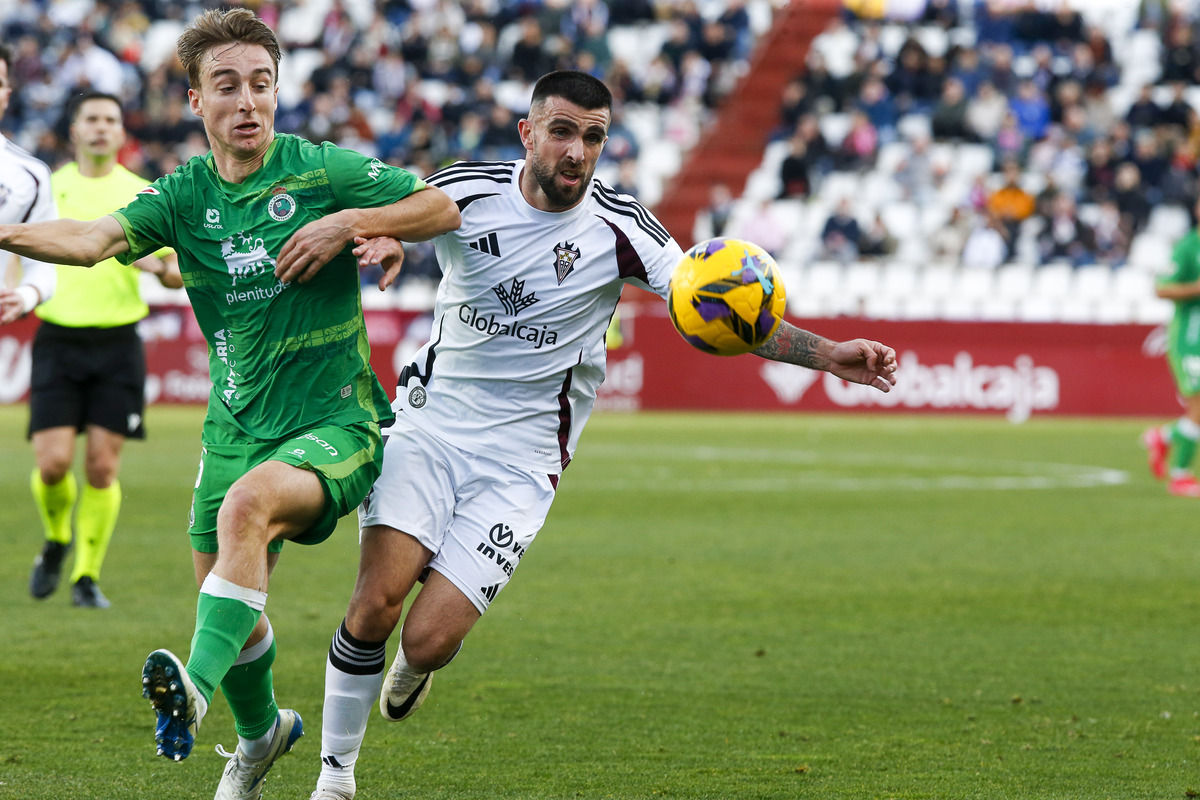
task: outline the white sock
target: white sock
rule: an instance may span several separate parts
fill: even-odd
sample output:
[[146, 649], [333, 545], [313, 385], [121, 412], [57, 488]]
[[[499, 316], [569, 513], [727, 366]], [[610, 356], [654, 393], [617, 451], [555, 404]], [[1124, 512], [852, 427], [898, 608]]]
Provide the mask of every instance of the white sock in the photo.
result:
[[239, 735], [239, 747], [246, 758], [252, 761], [257, 761], [267, 756], [270, 751], [273, 737], [279, 725], [278, 717], [266, 734], [256, 739], [247, 739]]
[[375, 706], [382, 687], [385, 670], [385, 642], [368, 642], [354, 638], [343, 623], [333, 637], [327, 661], [322, 726], [321, 760], [322, 764], [318, 787], [354, 790], [354, 766], [360, 751], [371, 709]]

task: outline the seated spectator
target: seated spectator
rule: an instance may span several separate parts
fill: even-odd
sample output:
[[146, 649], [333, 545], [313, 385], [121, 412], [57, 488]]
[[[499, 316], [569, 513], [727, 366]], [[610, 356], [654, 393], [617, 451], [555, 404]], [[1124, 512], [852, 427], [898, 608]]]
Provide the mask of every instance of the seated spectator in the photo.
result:
[[699, 222], [704, 225], [704, 230], [698, 234], [697, 238], [705, 239], [719, 237], [724, 235], [734, 208], [734, 198], [727, 184], [721, 183], [716, 183], [711, 187], [709, 204], [701, 211]]
[[1118, 163], [1112, 153], [1111, 141], [1106, 138], [1096, 139], [1092, 145], [1088, 155], [1084, 183], [1084, 197], [1091, 202], [1102, 202], [1111, 198], [1114, 190]]
[[1025, 137], [1030, 140], [1037, 141], [1044, 137], [1050, 125], [1050, 107], [1045, 95], [1032, 80], [1025, 79], [1019, 84], [1016, 95], [1010, 100], [1010, 109], [1014, 115]]
[[780, 187], [779, 199], [802, 198], [810, 195], [812, 184], [811, 174], [813, 166], [805, 139], [800, 133], [796, 133], [789, 140], [789, 150], [780, 167]]
[[803, 140], [810, 169], [810, 177], [814, 182], [834, 168], [834, 153], [822, 132], [816, 115], [809, 114], [803, 116], [796, 128], [796, 135]]
[[933, 86], [928, 69], [928, 55], [916, 39], [910, 38], [901, 47], [897, 55], [895, 67], [887, 78], [887, 87], [895, 101], [897, 110], [901, 115], [909, 113], [928, 113], [941, 88]]
[[1153, 84], [1144, 84], [1140, 89], [1137, 97], [1130, 106], [1125, 117], [1126, 122], [1134, 129], [1152, 128], [1158, 125], [1161, 108], [1153, 101]]
[[1003, 96], [1010, 96], [1016, 91], [1018, 80], [1013, 64], [1013, 49], [1008, 43], [998, 43], [988, 48], [987, 71], [987, 78]]
[[961, 266], [969, 268], [995, 269], [1007, 261], [1011, 254], [1011, 242], [1007, 228], [995, 215], [988, 214], [979, 218], [965, 240], [959, 261]]
[[1044, 228], [1038, 235], [1037, 239], [1040, 263], [1044, 264], [1060, 260], [1067, 260], [1074, 266], [1096, 262], [1096, 244], [1093, 229], [1078, 219], [1075, 201], [1068, 192], [1060, 192], [1054, 199], [1051, 215]]
[[734, 232], [735, 237], [757, 244], [773, 257], [779, 256], [787, 242], [787, 232], [782, 225], [770, 200], [762, 200], [750, 215], [744, 219]]
[[1162, 53], [1162, 69], [1160, 80], [1165, 83], [1178, 82], [1193, 84], [1200, 82], [1200, 71], [1198, 67], [1195, 37], [1190, 23], [1167, 25], [1164, 40], [1164, 47]]
[[785, 86], [780, 107], [780, 126], [781, 136], [785, 136], [794, 131], [803, 115], [811, 113], [815, 110], [815, 101], [809, 94], [808, 84], [799, 78], [795, 78]]
[[933, 162], [930, 152], [931, 140], [926, 134], [917, 134], [912, 140], [909, 152], [898, 162], [894, 176], [902, 192], [903, 198], [923, 206], [933, 200], [937, 185], [942, 176]]
[[865, 170], [874, 165], [878, 152], [879, 138], [876, 130], [863, 111], [853, 112], [851, 125], [839, 149], [836, 160], [842, 169], [853, 170]]
[[940, 140], [954, 140], [969, 141], [975, 138], [967, 121], [968, 103], [962, 83], [955, 78], [949, 78], [944, 84], [940, 100], [934, 108], [931, 117], [931, 126], [934, 138]]
[[934, 260], [958, 263], [969, 235], [974, 227], [974, 220], [975, 214], [970, 208], [962, 207], [955, 207], [952, 211], [949, 219], [946, 224], [939, 226], [930, 239], [930, 249]]
[[876, 212], [873, 221], [866, 229], [862, 231], [858, 243], [859, 256], [866, 258], [882, 258], [894, 254], [898, 247], [898, 242], [885, 225], [880, 213]]
[[854, 215], [850, 198], [842, 198], [824, 225], [821, 236], [822, 250], [822, 257], [846, 262], [854, 260], [858, 255], [858, 243], [861, 237], [861, 229]]
[[1170, 103], [1161, 110], [1158, 120], [1158, 124], [1164, 126], [1170, 126], [1176, 129], [1172, 134], [1176, 136], [1182, 136], [1189, 126], [1190, 118], [1194, 112], [1185, 95], [1187, 84], [1180, 82], [1176, 82], [1171, 85], [1172, 95]]
[[1006, 114], [997, 133], [990, 142], [992, 148], [995, 164], [1002, 164], [1012, 161], [1018, 163], [1023, 163], [1026, 157], [1029, 145], [1029, 141], [1019, 124], [1017, 119], [1010, 109]]
[[1020, 185], [1021, 169], [1015, 161], [1007, 161], [1003, 168], [1003, 184], [988, 197], [986, 209], [990, 217], [995, 217], [1005, 228], [1008, 240], [1015, 242], [1022, 222], [1034, 214], [1036, 206], [1034, 197]]
[[872, 76], [866, 80], [859, 92], [857, 100], [857, 107], [865, 113], [868, 119], [878, 132], [881, 141], [888, 142], [894, 141], [896, 136], [897, 111], [890, 94], [883, 81]]
[[1132, 236], [1128, 225], [1115, 201], [1110, 198], [1100, 203], [1099, 219], [1093, 229], [1095, 240], [1097, 261], [1115, 268], [1121, 266], [1126, 262]]
[[1133, 235], [1143, 230], [1148, 222], [1152, 206], [1146, 197], [1140, 172], [1135, 164], [1127, 162], [1119, 165], [1117, 169], [1112, 196], [1118, 207], [1129, 231]]
[[967, 96], [974, 96], [982, 84], [986, 81], [986, 71], [981, 62], [978, 48], [971, 47], [961, 47], [955, 52], [949, 76], [960, 81]]
[[611, 187], [618, 193], [636, 196], [640, 195], [638, 188], [638, 161], [634, 158], [626, 158], [619, 162], [617, 175]]
[[1130, 161], [1137, 166], [1148, 202], [1155, 205], [1162, 200], [1162, 189], [1169, 170], [1169, 163], [1161, 151], [1158, 138], [1153, 131], [1141, 131], [1136, 135], [1133, 152]]
[[1008, 102], [989, 81], [982, 81], [968, 101], [965, 116], [965, 124], [974, 141], [991, 142], [998, 133], [1008, 111]]

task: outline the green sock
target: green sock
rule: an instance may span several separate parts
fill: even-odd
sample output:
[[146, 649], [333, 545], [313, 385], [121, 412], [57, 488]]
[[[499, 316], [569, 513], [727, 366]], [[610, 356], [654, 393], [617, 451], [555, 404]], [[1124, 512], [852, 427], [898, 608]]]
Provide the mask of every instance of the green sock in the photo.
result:
[[115, 527], [121, 503], [121, 492], [119, 482], [115, 481], [108, 487], [101, 489], [85, 484], [79, 502], [76, 518], [77, 531], [75, 560], [71, 578], [72, 584], [85, 575], [98, 580], [102, 564]]
[[1170, 428], [1170, 452], [1168, 460], [1170, 470], [1174, 472], [1190, 470], [1197, 446], [1197, 440], [1183, 432], [1181, 424], [1173, 424]]
[[206, 700], [210, 702], [215, 691], [237, 659], [242, 648], [262, 613], [241, 600], [207, 594], [202, 589], [198, 599], [196, 627], [186, 668], [189, 675]]
[[[260, 655], [245, 663], [237, 663], [231, 667], [219, 686], [228, 703], [234, 718], [237, 735], [246, 739], [257, 739], [265, 735], [275, 722], [279, 710], [274, 697], [271, 667], [277, 655], [273, 632], [268, 628], [269, 645]], [[261, 650], [263, 641], [250, 650]]]
[[47, 485], [42, 481], [39, 470], [34, 468], [31, 479], [31, 489], [47, 540], [61, 544], [70, 544], [72, 536], [71, 527], [71, 512], [77, 496], [77, 486], [74, 474], [68, 472], [64, 479], [53, 485]]

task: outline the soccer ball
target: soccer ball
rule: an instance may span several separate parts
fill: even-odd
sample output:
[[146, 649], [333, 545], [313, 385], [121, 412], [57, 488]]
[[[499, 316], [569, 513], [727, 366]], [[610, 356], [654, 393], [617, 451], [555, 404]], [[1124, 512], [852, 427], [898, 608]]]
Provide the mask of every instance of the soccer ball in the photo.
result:
[[750, 352], [765, 343], [775, 332], [781, 323], [786, 305], [785, 290], [776, 264], [770, 255], [760, 247], [750, 242], [729, 238], [716, 238], [694, 245], [675, 268], [670, 279], [668, 298], [669, 313], [674, 327], [689, 344], [706, 353], [729, 356]]

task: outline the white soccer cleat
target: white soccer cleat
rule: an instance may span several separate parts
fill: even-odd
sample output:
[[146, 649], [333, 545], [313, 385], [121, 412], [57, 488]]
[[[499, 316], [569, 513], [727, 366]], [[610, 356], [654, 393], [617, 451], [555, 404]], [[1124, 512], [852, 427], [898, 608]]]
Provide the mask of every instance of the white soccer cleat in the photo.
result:
[[354, 800], [354, 792], [346, 793], [343, 791], [327, 788], [319, 788], [312, 793], [309, 800]]
[[239, 746], [232, 755], [217, 744], [217, 753], [229, 759], [213, 800], [261, 800], [265, 776], [277, 760], [289, 751], [297, 740], [303, 735], [302, 719], [294, 710], [281, 709], [278, 714], [278, 723], [272, 738], [270, 751], [263, 759], [253, 760], [246, 757]]
[[383, 717], [390, 721], [401, 721], [412, 715], [422, 704], [429, 692], [433, 677], [433, 673], [417, 673], [412, 671], [404, 660], [402, 647], [385, 677], [380, 698], [380, 710]]

